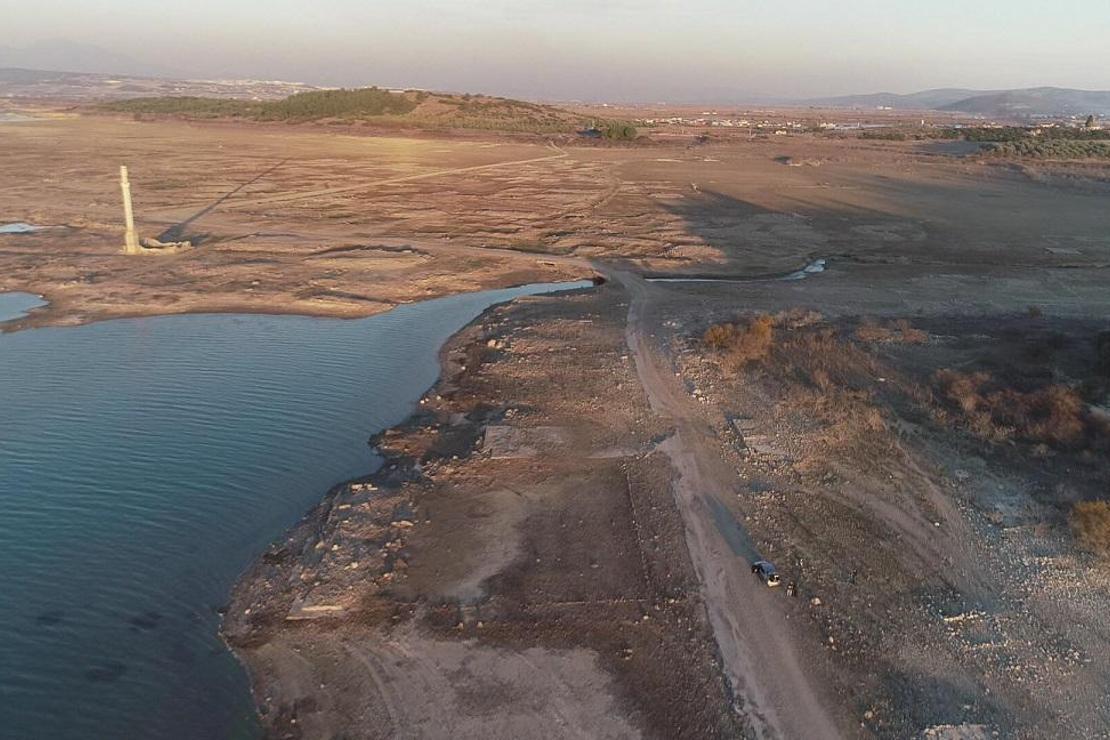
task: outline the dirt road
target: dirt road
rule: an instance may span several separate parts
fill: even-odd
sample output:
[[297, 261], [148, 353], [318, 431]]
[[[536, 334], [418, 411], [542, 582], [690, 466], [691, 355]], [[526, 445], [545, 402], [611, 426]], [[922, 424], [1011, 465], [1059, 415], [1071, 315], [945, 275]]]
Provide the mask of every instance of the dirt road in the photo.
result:
[[[553, 144], [549, 147], [554, 154], [519, 160], [505, 161], [488, 164], [443, 169], [411, 175], [407, 175], [369, 181], [356, 184], [301, 192], [296, 192], [236, 201], [236, 207], [252, 207], [305, 200], [363, 191], [385, 185], [391, 185], [453, 175], [468, 174], [566, 158], [568, 153]], [[196, 205], [189, 205], [184, 208], [191, 209]]]
[[784, 612], [776, 602], [784, 594], [767, 588], [750, 574], [750, 564], [758, 555], [750, 539], [732, 513], [728, 502], [740, 485], [735, 471], [721, 458], [715, 433], [679, 382], [671, 366], [651, 343], [648, 310], [652, 288], [642, 278], [628, 273], [613, 274], [631, 293], [626, 339], [635, 358], [638, 375], [654, 412], [674, 423], [674, 434], [662, 445], [679, 475], [675, 483], [676, 499], [684, 521], [689, 552], [701, 582], [704, 599], [726, 673], [739, 702], [759, 737], [808, 738], [832, 738], [841, 736], [813, 679], [801, 664], [785, 624]]

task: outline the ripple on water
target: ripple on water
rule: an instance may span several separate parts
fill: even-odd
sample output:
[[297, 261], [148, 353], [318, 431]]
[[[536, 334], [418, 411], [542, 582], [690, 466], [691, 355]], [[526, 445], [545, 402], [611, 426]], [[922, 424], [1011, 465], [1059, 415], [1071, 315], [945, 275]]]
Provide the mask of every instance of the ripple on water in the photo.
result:
[[383, 315], [356, 321], [266, 316], [174, 316], [0, 334], [0, 508], [0, 591], [8, 600], [0, 632], [0, 726], [14, 737], [86, 738], [93, 737], [196, 738], [251, 737], [257, 735], [245, 675], [217, 638], [218, 615], [212, 606], [224, 603], [238, 572], [339, 481], [369, 472], [378, 464], [367, 437], [402, 420], [438, 374], [438, 350], [443, 341], [492, 303], [556, 287], [529, 286], [520, 289], [472, 294], [405, 306]]

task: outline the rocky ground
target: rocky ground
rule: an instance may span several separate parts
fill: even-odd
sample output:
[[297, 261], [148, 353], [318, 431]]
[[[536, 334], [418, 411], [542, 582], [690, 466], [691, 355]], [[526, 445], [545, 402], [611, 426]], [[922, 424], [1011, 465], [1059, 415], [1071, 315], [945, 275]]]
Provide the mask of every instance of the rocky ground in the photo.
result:
[[1048, 320], [1030, 316], [1005, 319], [830, 320], [811, 310], [778, 313], [772, 343], [745, 362], [707, 347], [701, 336], [678, 333], [674, 350], [692, 395], [719, 413], [719, 430], [746, 485], [735, 497], [760, 551], [798, 586], [799, 598], [787, 601], [789, 613], [826, 646], [839, 673], [838, 694], [859, 716], [861, 730], [882, 737], [909, 737], [932, 727], [940, 736], [957, 730], [1009, 737], [1100, 736], [1110, 724], [1107, 605], [1110, 601], [1110, 573], [1099, 559], [1078, 551], [1066, 517], [1074, 501], [1100, 498], [1110, 486], [1109, 427], [1080, 411], [1090, 426], [1076, 439], [1061, 440], [1054, 431], [975, 427], [939, 385], [935, 374], [945, 368], [995, 373], [1006, 383], [1027, 391], [1047, 384], [1097, 382], [1096, 322]]
[[569, 297], [536, 298], [493, 310], [451, 342], [444, 352], [446, 374], [409, 423], [378, 440], [389, 461], [378, 475], [338, 488], [287, 540], [274, 546], [237, 590], [224, 625], [227, 639], [250, 667], [266, 726], [276, 737], [369, 737], [475, 735], [490, 737], [696, 737], [730, 737], [742, 733], [744, 720], [731, 709], [670, 488], [671, 468], [654, 443], [666, 433], [651, 416], [624, 341], [624, 295], [613, 287]]
[[[1091, 738], [1107, 727], [1106, 610], [1110, 581], [1103, 562], [1077, 548], [1066, 520], [1071, 502], [1100, 496], [1108, 482], [1105, 429], [1094, 420], [1074, 444], [977, 426], [937, 383], [942, 370], [991, 371], [1028, 392], [1039, 383], [1098, 383], [1097, 322], [1025, 316], [996, 319], [828, 317], [809, 309], [779, 311], [768, 352], [738, 367], [726, 350], [707, 346], [701, 332], [724, 314], [679, 314], [665, 297], [641, 317], [648, 341], [673, 362], [675, 380], [695, 411], [690, 418], [712, 430], [705, 442], [723, 461], [725, 483], [701, 471], [720, 507], [711, 518], [728, 549], [692, 564], [689, 513], [678, 507], [675, 426], [648, 397], [628, 341], [628, 292], [611, 284], [571, 297], [537, 297], [492, 310], [444, 348], [445, 375], [409, 422], [375, 440], [389, 459], [378, 475], [341, 486], [241, 582], [227, 616], [225, 635], [251, 669], [266, 726], [273, 736], [536, 736], [551, 721], [560, 736], [693, 737], [776, 734], [776, 683], [759, 686], [768, 664], [736, 677], [720, 662], [719, 639], [699, 567], [744, 573], [754, 558], [772, 559], [797, 595], [776, 588], [763, 629], [785, 638], [830, 716], [821, 733], [868, 737], [1039, 737], [1061, 730]], [[740, 613], [768, 607], [741, 594], [725, 608]], [[753, 314], [734, 312], [739, 327]]]

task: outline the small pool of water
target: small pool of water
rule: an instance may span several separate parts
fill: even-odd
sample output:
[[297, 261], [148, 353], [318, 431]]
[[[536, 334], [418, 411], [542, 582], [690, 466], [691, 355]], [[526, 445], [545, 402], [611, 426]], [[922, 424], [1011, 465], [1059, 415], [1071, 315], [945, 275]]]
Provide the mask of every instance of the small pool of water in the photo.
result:
[[825, 259], [816, 259], [801, 270], [792, 273], [784, 278], [786, 280], [799, 280], [804, 279], [812, 275], [821, 273], [825, 271], [827, 263]]
[[0, 234], [23, 234], [32, 233], [43, 228], [23, 222], [15, 222], [13, 223], [0, 224]]
[[47, 305], [46, 301], [40, 296], [22, 292], [0, 293], [0, 322], [3, 322], [24, 317], [32, 309]]
[[536, 285], [457, 296], [399, 307], [388, 313], [360, 320], [254, 315], [188, 315], [111, 321], [76, 327], [36, 329], [0, 335], [0, 585], [5, 612], [0, 624], [0, 736], [59, 740], [96, 738], [195, 739], [254, 738], [258, 732], [245, 674], [218, 638], [218, 611], [243, 568], [339, 482], [374, 471], [379, 461], [366, 439], [404, 419], [439, 374], [438, 351], [445, 340], [490, 306], [516, 297], [589, 286], [590, 282]]
[[0, 123], [9, 123], [28, 122], [38, 120], [37, 118], [25, 114], [7, 111], [0, 111]]
[[713, 276], [709, 275], [685, 277], [651, 277], [645, 279], [649, 282], [672, 283], [750, 283], [776, 281], [790, 281], [801, 280], [826, 270], [827, 260], [822, 257], [811, 262], [801, 269], [784, 275], [745, 277]]

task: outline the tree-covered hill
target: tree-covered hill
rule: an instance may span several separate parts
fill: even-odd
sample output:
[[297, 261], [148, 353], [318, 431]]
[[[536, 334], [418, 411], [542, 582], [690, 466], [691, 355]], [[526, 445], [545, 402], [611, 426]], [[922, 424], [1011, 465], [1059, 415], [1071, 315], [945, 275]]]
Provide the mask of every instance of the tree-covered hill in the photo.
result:
[[[538, 133], [571, 133], [581, 129], [587, 123], [581, 115], [557, 107], [482, 95], [459, 95], [414, 91], [392, 91], [372, 87], [357, 89], [322, 90], [299, 93], [277, 101], [256, 101], [194, 97], [151, 97], [109, 102], [95, 107], [96, 111], [129, 114], [139, 117], [172, 117], [194, 119], [240, 119], [260, 121], [361, 123], [385, 126], [436, 129], [470, 129]], [[615, 122], [602, 121], [599, 125], [607, 132], [618, 124], [623, 138], [635, 138], [635, 130]]]

